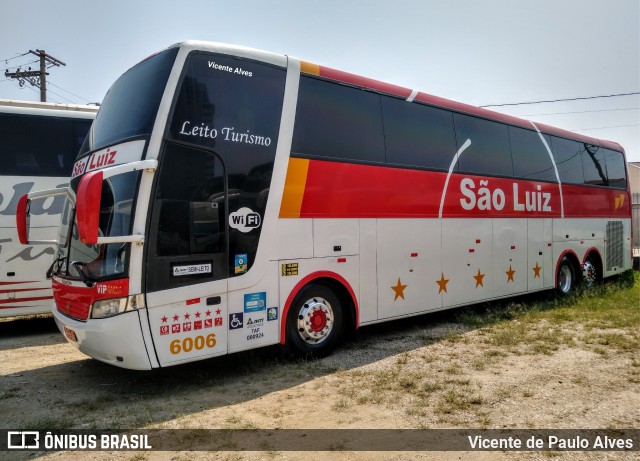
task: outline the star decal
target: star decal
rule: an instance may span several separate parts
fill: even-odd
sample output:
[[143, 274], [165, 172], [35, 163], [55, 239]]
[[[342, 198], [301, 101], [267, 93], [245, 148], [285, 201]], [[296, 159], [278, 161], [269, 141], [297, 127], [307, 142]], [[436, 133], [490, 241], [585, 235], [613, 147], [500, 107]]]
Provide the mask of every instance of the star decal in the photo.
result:
[[161, 320], [162, 320], [162, 323], [166, 323], [168, 319], [165, 315]]
[[173, 321], [177, 321], [179, 320], [179, 316], [178, 315], [174, 315], [173, 317]]
[[400, 297], [404, 300], [405, 299], [404, 295], [404, 291], [407, 286], [402, 284], [400, 278], [398, 278], [397, 285], [395, 286], [391, 286], [391, 287], [395, 293], [394, 302]]
[[190, 314], [188, 313], [187, 312], [184, 316], [185, 320], [188, 320], [190, 318]]
[[441, 279], [436, 281], [436, 282], [439, 286], [439, 289], [438, 294], [442, 293], [444, 291], [446, 294], [447, 292], [447, 284], [449, 281], [449, 279], [445, 279], [443, 273], [441, 273]]
[[509, 270], [505, 272], [507, 275], [508, 276], [507, 283], [511, 282], [515, 282], [514, 279], [514, 275], [516, 271], [514, 269], [513, 270], [511, 265], [510, 264]]
[[216, 315], [220, 315], [221, 313], [221, 309], [217, 309], [216, 311]]
[[207, 310], [205, 314], [206, 314], [207, 317], [210, 317], [211, 315], [211, 311], [209, 310]]
[[480, 273], [480, 269], [478, 269], [477, 275], [474, 275], [473, 277], [476, 281], [476, 288], [480, 286], [484, 288], [483, 281], [485, 274]]
[[536, 262], [536, 266], [533, 268], [534, 274], [534, 278], [540, 278], [540, 271], [542, 267], [539, 266], [538, 262]]
[[201, 314], [199, 311], [195, 313], [195, 317], [198, 318], [202, 317], [201, 316]]

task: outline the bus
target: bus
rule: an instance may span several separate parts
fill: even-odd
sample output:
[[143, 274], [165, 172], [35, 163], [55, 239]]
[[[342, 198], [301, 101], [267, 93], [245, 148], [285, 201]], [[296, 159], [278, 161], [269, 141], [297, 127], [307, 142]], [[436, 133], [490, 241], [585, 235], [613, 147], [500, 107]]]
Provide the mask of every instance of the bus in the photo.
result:
[[[68, 190], [49, 193], [67, 194], [53, 270], [54, 317], [65, 338], [83, 353], [114, 366], [135, 369], [165, 367], [269, 345], [282, 344], [305, 356], [326, 356], [345, 332], [365, 325], [548, 289], [568, 295], [580, 280], [592, 283], [631, 268], [630, 200], [624, 151], [618, 144], [573, 133], [325, 67], [288, 56], [217, 43], [187, 41], [153, 55], [128, 70], [110, 88], [74, 166]], [[28, 209], [47, 193], [23, 196], [17, 225], [23, 241], [29, 241]]]
[[[42, 189], [66, 186], [76, 157], [97, 111], [97, 107], [0, 99], [0, 317], [10, 317], [31, 314], [50, 313], [53, 299], [50, 281], [45, 276], [55, 253], [54, 243], [24, 247], [19, 243], [15, 228], [17, 203], [24, 194]], [[54, 242], [64, 200], [59, 198], [35, 204], [31, 211], [34, 216], [38, 216], [38, 226], [33, 228], [34, 238]]]

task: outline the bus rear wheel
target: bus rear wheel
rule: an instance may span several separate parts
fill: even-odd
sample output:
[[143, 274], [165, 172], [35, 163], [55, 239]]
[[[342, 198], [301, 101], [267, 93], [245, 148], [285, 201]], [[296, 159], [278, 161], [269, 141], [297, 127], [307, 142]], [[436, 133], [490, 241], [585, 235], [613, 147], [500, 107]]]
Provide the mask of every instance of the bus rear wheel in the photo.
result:
[[341, 336], [344, 324], [342, 306], [340, 300], [330, 288], [322, 284], [312, 284], [305, 287], [298, 293], [289, 309], [286, 322], [287, 345], [291, 351], [298, 355], [306, 357], [323, 357], [329, 354], [336, 346]]
[[562, 296], [566, 296], [570, 294], [575, 287], [576, 281], [575, 269], [571, 261], [567, 258], [563, 257], [559, 266], [557, 276], [557, 286], [556, 291]]
[[596, 259], [590, 254], [586, 259], [582, 269], [583, 281], [586, 287], [590, 287], [594, 286], [601, 279], [599, 265]]

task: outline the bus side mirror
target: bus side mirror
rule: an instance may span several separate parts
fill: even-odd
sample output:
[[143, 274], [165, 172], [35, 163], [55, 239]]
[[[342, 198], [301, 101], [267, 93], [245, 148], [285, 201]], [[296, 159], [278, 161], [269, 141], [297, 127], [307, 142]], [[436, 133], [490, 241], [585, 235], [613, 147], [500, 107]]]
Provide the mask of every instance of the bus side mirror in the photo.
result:
[[79, 237], [82, 242], [87, 245], [93, 245], [98, 243], [98, 238], [99, 218], [103, 178], [103, 172], [101, 170], [87, 173], [80, 181], [77, 192], [76, 201], [76, 215]]
[[29, 202], [27, 193], [20, 198], [20, 199], [17, 205], [16, 212], [16, 222], [17, 232], [20, 243], [24, 245], [28, 244], [28, 206]]
[[31, 192], [21, 197], [18, 202], [16, 208], [16, 229], [20, 243], [24, 245], [39, 244], [44, 244], [48, 245], [57, 244], [56, 240], [29, 240], [30, 214], [30, 205], [33, 200], [44, 200], [51, 197], [62, 196], [68, 196], [68, 187], [62, 187], [60, 188]]

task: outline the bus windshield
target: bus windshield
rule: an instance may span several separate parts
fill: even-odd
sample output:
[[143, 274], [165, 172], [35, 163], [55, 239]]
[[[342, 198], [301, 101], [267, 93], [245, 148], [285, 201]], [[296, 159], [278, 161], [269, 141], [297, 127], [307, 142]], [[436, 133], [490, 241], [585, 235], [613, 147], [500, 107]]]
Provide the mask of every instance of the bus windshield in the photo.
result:
[[[129, 243], [117, 243], [94, 245], [86, 245], [80, 241], [75, 218], [73, 203], [68, 199], [64, 209], [58, 236], [58, 250], [55, 269], [56, 274], [94, 281], [121, 276], [126, 272]], [[100, 237], [116, 237], [131, 234], [131, 220], [133, 199], [138, 182], [140, 172], [131, 172], [106, 179], [103, 184], [99, 216], [99, 227], [98, 231]], [[78, 179], [73, 179], [71, 188], [77, 188]]]
[[[171, 48], [155, 55], [133, 67], [115, 82], [106, 95], [90, 134], [83, 145], [78, 158], [90, 158], [91, 152], [125, 141], [150, 135], [167, 80], [178, 50]], [[69, 200], [64, 211], [58, 241], [58, 249], [53, 269], [54, 274], [82, 279], [87, 282], [125, 276], [130, 243], [115, 243], [95, 245], [86, 245], [79, 240], [74, 206]], [[99, 216], [99, 237], [116, 237], [131, 234], [133, 200], [140, 176], [140, 172], [132, 172], [108, 178], [103, 184]], [[72, 179], [70, 183], [71, 195], [76, 192], [81, 176]]]
[[101, 106], [91, 131], [91, 136], [87, 137], [78, 157], [82, 157], [90, 151], [96, 150], [126, 139], [150, 134], [155, 120], [160, 101], [164, 91], [168, 77], [177, 54], [178, 48], [170, 48], [149, 58], [133, 67], [119, 78], [109, 90]]

